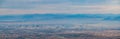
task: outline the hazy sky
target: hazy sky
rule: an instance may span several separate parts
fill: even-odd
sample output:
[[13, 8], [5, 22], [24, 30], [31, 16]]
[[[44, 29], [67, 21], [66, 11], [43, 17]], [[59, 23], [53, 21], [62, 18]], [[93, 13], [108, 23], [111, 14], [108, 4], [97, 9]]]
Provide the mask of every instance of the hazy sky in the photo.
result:
[[40, 13], [40, 14], [43, 13], [41, 14], [48, 13], [71, 13], [69, 14], [73, 13], [71, 14], [78, 13], [91, 13], [89, 14], [96, 13], [102, 13], [106, 14], [107, 13], [120, 14], [120, 0], [0, 0], [0, 14], [25, 14]]

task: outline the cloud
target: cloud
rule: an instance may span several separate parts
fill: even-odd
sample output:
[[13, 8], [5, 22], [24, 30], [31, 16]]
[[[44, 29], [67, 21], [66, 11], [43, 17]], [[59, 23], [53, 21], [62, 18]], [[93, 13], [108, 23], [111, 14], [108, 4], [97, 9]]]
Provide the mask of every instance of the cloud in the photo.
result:
[[[106, 13], [111, 13], [111, 14], [120, 14], [120, 11], [119, 10], [120, 10], [120, 8], [119, 8], [120, 6], [72, 6], [72, 5], [71, 6], [67, 6], [63, 8], [63, 7], [59, 7], [60, 5], [59, 6], [55, 6], [53, 7], [53, 6], [49, 6], [49, 5], [45, 7], [42, 7], [42, 9], [29, 9], [29, 10], [23, 10], [23, 9], [20, 9], [18, 10], [18, 9], [0, 9], [0, 13], [2, 13], [2, 14], [34, 14], [34, 13], [37, 13], [37, 14], [45, 14], [45, 13], [70, 13], [70, 14], [78, 14], [78, 13], [88, 13], [88, 14], [92, 14], [92, 13], [103, 13], [103, 14], [106, 14]], [[61, 9], [58, 9], [61, 8]], [[49, 7], [48, 6], [49, 6]], [[46, 8], [47, 7], [47, 8]]]
[[72, 14], [77, 13], [107, 13], [120, 14], [120, 10], [119, 12], [120, 8], [120, 0], [3, 0], [5, 1], [2, 0], [1, 4], [0, 2], [0, 14], [26, 14], [41, 13], [39, 14], [44, 13], [42, 14], [47, 13], [72, 13], [70, 14], [74, 13]]
[[106, 4], [111, 5], [120, 5], [120, 0], [107, 0], [106, 3]]
[[[111, 4], [118, 1], [120, 0], [115, 0], [117, 1], [113, 0], [109, 0], [111, 1], [105, 0], [6, 0], [2, 1], [2, 2], [0, 6], [2, 8], [6, 8], [19, 9], [31, 9], [37, 7], [35, 6], [40, 6], [54, 4], [59, 5], [57, 4], [67, 4], [65, 3], [72, 5], [103, 5], [107, 4], [105, 5]], [[113, 4], [113, 5], [114, 5], [115, 4]], [[67, 6], [68, 5], [66, 5], [66, 6]]]

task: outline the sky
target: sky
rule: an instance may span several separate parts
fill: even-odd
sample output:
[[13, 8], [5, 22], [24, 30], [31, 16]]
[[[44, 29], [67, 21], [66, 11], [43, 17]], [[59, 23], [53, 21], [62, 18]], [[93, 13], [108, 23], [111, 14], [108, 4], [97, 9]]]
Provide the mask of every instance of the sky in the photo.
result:
[[13, 14], [43, 14], [50, 13], [51, 14], [52, 13], [59, 14], [63, 13], [68, 14], [82, 14], [80, 13], [89, 14], [120, 14], [120, 0], [0, 0], [0, 15]]

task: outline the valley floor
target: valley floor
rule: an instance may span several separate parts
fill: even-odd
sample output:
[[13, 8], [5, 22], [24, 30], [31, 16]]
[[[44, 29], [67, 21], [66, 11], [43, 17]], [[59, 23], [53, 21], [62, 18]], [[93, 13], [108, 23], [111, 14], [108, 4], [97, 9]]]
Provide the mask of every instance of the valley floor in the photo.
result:
[[97, 32], [93, 31], [89, 31], [75, 32], [67, 32], [57, 33], [45, 34], [39, 33], [35, 34], [31, 34], [27, 33], [28, 34], [24, 33], [23, 34], [17, 33], [4, 34], [6, 33], [0, 34], [0, 39], [120, 39], [120, 31], [118, 30], [107, 30], [105, 31], [95, 31]]

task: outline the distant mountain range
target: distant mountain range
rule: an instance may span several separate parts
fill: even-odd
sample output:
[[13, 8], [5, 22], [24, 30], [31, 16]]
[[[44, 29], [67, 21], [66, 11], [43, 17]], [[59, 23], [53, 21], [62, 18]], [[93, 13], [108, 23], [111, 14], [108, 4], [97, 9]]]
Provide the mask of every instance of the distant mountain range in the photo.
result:
[[23, 22], [32, 21], [45, 21], [48, 20], [46, 21], [51, 20], [60, 20], [69, 19], [67, 20], [72, 19], [94, 19], [92, 20], [97, 19], [101, 20], [114, 21], [120, 21], [120, 14], [26, 14], [22, 15], [1, 15], [0, 18], [0, 22], [13, 22], [13, 21], [17, 22], [21, 22], [25, 21]]

